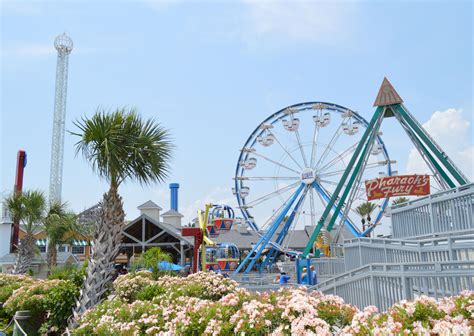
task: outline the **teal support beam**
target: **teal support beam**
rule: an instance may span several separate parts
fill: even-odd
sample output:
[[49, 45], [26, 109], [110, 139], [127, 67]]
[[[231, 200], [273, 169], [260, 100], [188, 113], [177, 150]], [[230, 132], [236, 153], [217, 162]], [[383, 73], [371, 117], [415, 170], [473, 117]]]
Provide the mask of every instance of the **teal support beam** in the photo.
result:
[[406, 120], [398, 113], [398, 117], [401, 119], [399, 121], [402, 125], [408, 134], [410, 138], [415, 144], [417, 146], [423, 151], [423, 153], [434, 167], [444, 181], [451, 188], [457, 187], [452, 180], [446, 173], [422, 142], [416, 135], [413, 129], [411, 129]]
[[[352, 222], [348, 217], [344, 218], [344, 214], [341, 212], [338, 214], [341, 219], [344, 219], [344, 223], [354, 236], [355, 237], [363, 237], [363, 235]], [[330, 199], [329, 193], [320, 185], [319, 185], [316, 181], [312, 183], [312, 187], [328, 202]], [[334, 210], [336, 206], [333, 203], [333, 205]]]
[[432, 142], [426, 134], [424, 130], [420, 127], [417, 124], [405, 110], [403, 106], [400, 104], [395, 106], [396, 110], [399, 114], [407, 123], [419, 137], [423, 143], [427, 145], [428, 147], [441, 162], [460, 185], [464, 185], [469, 183], [458, 171], [457, 167], [454, 166], [438, 149]]
[[311, 236], [303, 252], [302, 257], [305, 258], [310, 252], [318, 235], [326, 220], [326, 219], [338, 197], [341, 190], [343, 188], [349, 174], [356, 161], [359, 154], [362, 150], [366, 143], [366, 142], [381, 114], [383, 114], [385, 110], [385, 106], [379, 106], [376, 110], [354, 153], [335, 190]]
[[364, 148], [354, 169], [345, 189], [344, 190], [333, 215], [329, 222], [327, 227], [327, 231], [331, 231], [334, 224], [337, 218], [337, 215], [341, 210], [345, 202], [347, 197], [353, 186], [365, 162], [370, 150], [372, 145], [374, 142], [381, 124], [381, 119], [383, 119], [383, 113], [378, 115], [377, 121], [375, 125], [372, 129], [368, 140], [365, 144]]

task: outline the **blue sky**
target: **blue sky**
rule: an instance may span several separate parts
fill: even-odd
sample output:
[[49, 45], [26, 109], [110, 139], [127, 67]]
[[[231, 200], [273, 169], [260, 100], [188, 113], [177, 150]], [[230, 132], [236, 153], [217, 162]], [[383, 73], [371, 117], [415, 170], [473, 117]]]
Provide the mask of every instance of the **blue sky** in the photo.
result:
[[[21, 148], [28, 152], [28, 165], [25, 172], [25, 188], [48, 190], [56, 57], [53, 42], [55, 36], [64, 31], [75, 41], [70, 60], [66, 129], [74, 130], [73, 121], [82, 116], [91, 116], [97, 107], [136, 106], [144, 116], [155, 118], [171, 131], [176, 146], [169, 182], [180, 182], [180, 209], [188, 220], [206, 200], [232, 202], [232, 178], [240, 149], [253, 129], [270, 114], [288, 105], [306, 101], [329, 101], [351, 108], [368, 119], [374, 111], [372, 105], [383, 77], [387, 75], [413, 114], [428, 127], [447, 153], [473, 178], [472, 83], [473, 4], [469, 1], [366, 2], [174, 1], [72, 1], [42, 2], [2, 1], [1, 94], [1, 193], [6, 196], [13, 186], [16, 151]], [[74, 156], [74, 138], [66, 133], [64, 164], [63, 197], [77, 212], [99, 201], [106, 187], [91, 171], [82, 158]], [[399, 172], [423, 170], [401, 128], [389, 119], [383, 128], [385, 142]], [[169, 206], [167, 183], [144, 188], [129, 182], [121, 190], [129, 220], [137, 215], [136, 207], [150, 198], [167, 210]]]

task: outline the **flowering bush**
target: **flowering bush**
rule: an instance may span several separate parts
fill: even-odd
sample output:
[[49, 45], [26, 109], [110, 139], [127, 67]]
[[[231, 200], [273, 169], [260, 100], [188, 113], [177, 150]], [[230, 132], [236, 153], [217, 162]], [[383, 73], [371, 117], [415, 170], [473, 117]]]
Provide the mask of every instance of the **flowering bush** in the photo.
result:
[[176, 298], [184, 296], [189, 297], [196, 297], [201, 299], [218, 300], [227, 294], [231, 293], [238, 287], [238, 283], [228, 278], [224, 278], [222, 275], [212, 272], [198, 272], [185, 277], [173, 277], [165, 276], [158, 279], [157, 284], [163, 286], [167, 289], [166, 294], [158, 298], [158, 300], [173, 300]]
[[125, 275], [120, 276], [113, 282], [113, 287], [117, 296], [122, 299], [126, 300], [130, 302], [136, 299], [136, 295], [146, 286], [151, 285], [155, 283], [152, 279], [154, 275], [150, 272], [144, 271], [133, 273], [129, 273]]
[[75, 284], [78, 288], [82, 287], [86, 273], [88, 262], [86, 261], [80, 266], [72, 265], [67, 263], [65, 266], [53, 268], [52, 273], [47, 278], [51, 280], [54, 279], [69, 280]]
[[[6, 274], [0, 273], [0, 303], [6, 302], [11, 295], [12, 295], [14, 291], [21, 287], [35, 282], [33, 278], [23, 275], [16, 275]], [[0, 304], [0, 330], [6, 329], [12, 316], [6, 312], [2, 304]], [[6, 331], [11, 331], [10, 329]]]
[[13, 291], [25, 285], [30, 284], [36, 281], [32, 278], [28, 276], [24, 275], [16, 275], [0, 273], [0, 302], [4, 303], [12, 295]]
[[409, 334], [432, 335], [469, 335], [473, 332], [474, 310], [474, 292], [470, 291], [464, 291], [459, 295], [439, 300], [439, 301], [429, 297], [421, 296], [412, 301], [403, 300], [389, 308], [387, 312], [383, 313], [378, 313], [376, 307], [372, 306], [367, 307], [362, 311], [357, 313], [349, 326], [345, 327], [342, 331], [343, 334], [358, 335], [366, 335], [371, 333], [375, 335]]
[[115, 299], [107, 300], [83, 316], [78, 328], [73, 331], [74, 335], [277, 335], [389, 335], [397, 334], [448, 335], [470, 335], [474, 313], [474, 292], [464, 292], [457, 296], [436, 300], [424, 296], [409, 302], [403, 301], [391, 307], [387, 312], [379, 313], [376, 307], [370, 306], [361, 311], [354, 306], [344, 303], [341, 298], [302, 288], [286, 288], [267, 293], [251, 293], [244, 289], [237, 287], [237, 283], [214, 273], [196, 273], [185, 278], [169, 277], [165, 276], [156, 280], [152, 279], [150, 273], [141, 272], [118, 278], [114, 284], [117, 294]]
[[42, 332], [53, 331], [60, 331], [66, 327], [68, 318], [72, 313], [72, 308], [78, 293], [78, 289], [72, 282], [63, 280], [37, 280], [30, 282], [27, 280], [26, 284], [14, 291], [4, 305], [4, 312], [11, 317], [19, 310], [30, 310], [32, 317], [32, 321], [36, 323], [38, 327], [42, 325]]
[[119, 277], [113, 284], [114, 289], [117, 296], [122, 299], [131, 302], [139, 298], [142, 300], [154, 300], [155, 303], [170, 302], [180, 297], [195, 297], [203, 299], [217, 300], [225, 295], [234, 291], [238, 286], [237, 282], [230, 279], [223, 278], [223, 276], [215, 273], [198, 273], [192, 274], [187, 277], [163, 276], [153, 281], [153, 273], [145, 271], [140, 272], [132, 273]]

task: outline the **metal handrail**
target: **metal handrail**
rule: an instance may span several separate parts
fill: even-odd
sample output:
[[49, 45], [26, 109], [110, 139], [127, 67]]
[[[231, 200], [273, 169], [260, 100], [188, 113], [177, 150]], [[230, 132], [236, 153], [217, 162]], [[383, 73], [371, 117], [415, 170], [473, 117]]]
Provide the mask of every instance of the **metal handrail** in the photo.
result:
[[[428, 262], [414, 263], [377, 263], [366, 265], [344, 273], [335, 277], [321, 282], [316, 285], [311, 287], [311, 289], [319, 289], [328, 285], [328, 284], [337, 282], [346, 279], [353, 278], [357, 276], [368, 277], [372, 273], [383, 275], [390, 276], [390, 270], [397, 273], [394, 275], [399, 275], [402, 270], [405, 275], [420, 276], [426, 276], [420, 272], [433, 271], [438, 273], [443, 272], [449, 272], [450, 275], [453, 271], [452, 267], [451, 269], [446, 266], [453, 266], [457, 265], [462, 266], [468, 266], [468, 270], [474, 271], [474, 261], [461, 261], [459, 262], [448, 262], [432, 263]], [[410, 270], [410, 268], [415, 268], [415, 270]], [[466, 268], [462, 269], [466, 271]]]
[[357, 238], [345, 241], [345, 270], [349, 271], [372, 263], [431, 262], [461, 261], [467, 259], [474, 259], [474, 234], [458, 237], [435, 238], [416, 241], [388, 239]]
[[452, 189], [444, 191], [394, 207], [391, 212], [392, 222], [392, 237], [400, 239], [418, 239], [433, 236], [450, 236], [454, 234], [460, 235], [467, 232], [474, 233], [474, 182], [470, 184]]
[[372, 264], [360, 267], [315, 285], [310, 289], [322, 291], [327, 294], [339, 295], [347, 302], [360, 307], [372, 304], [383, 310], [403, 299], [412, 299], [416, 296], [422, 294], [437, 297], [457, 294], [464, 289], [474, 290], [474, 261], [469, 260], [460, 262], [446, 262], [432, 263], [422, 262], [416, 263]]
[[[13, 318], [14, 323], [14, 327], [13, 336], [28, 336], [28, 335], [21, 326], [16, 319], [17, 318]], [[19, 331], [22, 334], [18, 334]]]
[[[407, 207], [414, 206], [419, 206], [421, 202], [421, 204], [427, 204], [433, 201], [433, 200], [438, 201], [444, 201], [443, 196], [455, 194], [457, 195], [461, 194], [464, 195], [474, 193], [474, 182], [465, 185], [450, 189], [431, 194], [427, 196], [417, 198], [391, 207], [392, 214], [400, 212], [407, 210]], [[448, 198], [452, 198], [451, 196]]]

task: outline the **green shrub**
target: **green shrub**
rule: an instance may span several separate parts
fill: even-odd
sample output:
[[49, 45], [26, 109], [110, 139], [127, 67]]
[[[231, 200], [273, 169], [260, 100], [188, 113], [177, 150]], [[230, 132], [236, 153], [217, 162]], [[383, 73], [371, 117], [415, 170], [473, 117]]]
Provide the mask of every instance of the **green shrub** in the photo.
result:
[[42, 327], [43, 331], [53, 330], [64, 330], [67, 325], [67, 320], [72, 314], [72, 309], [74, 306], [79, 293], [78, 287], [70, 281], [65, 281], [54, 287], [46, 295], [44, 303], [48, 316]]
[[126, 275], [120, 276], [114, 281], [113, 286], [115, 293], [120, 298], [129, 302], [130, 302], [136, 299], [138, 293], [147, 286], [151, 285], [155, 282], [152, 279], [153, 275], [151, 272], [141, 271], [142, 272], [130, 273]]
[[53, 280], [53, 279], [68, 280], [74, 283], [78, 288], [82, 287], [86, 273], [87, 265], [87, 261], [80, 267], [74, 265], [68, 264], [64, 265], [66, 266], [53, 268], [51, 275], [48, 276], [48, 279]]
[[13, 291], [23, 286], [23, 285], [32, 283], [36, 281], [36, 280], [28, 276], [22, 275], [16, 275], [6, 274], [0, 273], [0, 302], [4, 303], [12, 295]]
[[134, 267], [142, 267], [147, 269], [151, 269], [156, 276], [159, 272], [158, 265], [159, 262], [164, 261], [173, 262], [170, 254], [162, 250], [158, 247], [152, 247], [144, 252], [136, 261], [134, 264]]
[[37, 323], [38, 327], [42, 324], [41, 330], [42, 334], [48, 331], [55, 332], [63, 330], [67, 324], [67, 319], [72, 315], [72, 308], [79, 293], [78, 289], [71, 281], [54, 279], [50, 280], [39, 281], [25, 285], [16, 290], [5, 303], [4, 310], [9, 316], [13, 316], [17, 310], [28, 310], [31, 312], [32, 320]]
[[[6, 274], [0, 273], [0, 303], [5, 303], [9, 299], [13, 292], [23, 286], [36, 282], [36, 280], [28, 276], [22, 275], [16, 275]], [[2, 305], [0, 305], [0, 319], [3, 319], [7, 321], [13, 317], [8, 313], [7, 313]]]
[[137, 300], [144, 301], [150, 301], [155, 297], [162, 295], [166, 293], [166, 288], [163, 286], [158, 284], [154, 284], [145, 287], [140, 291], [136, 294], [136, 296]]

